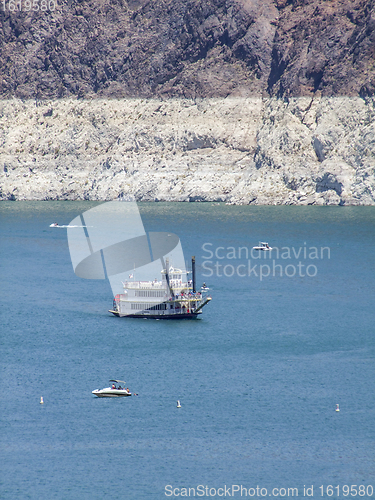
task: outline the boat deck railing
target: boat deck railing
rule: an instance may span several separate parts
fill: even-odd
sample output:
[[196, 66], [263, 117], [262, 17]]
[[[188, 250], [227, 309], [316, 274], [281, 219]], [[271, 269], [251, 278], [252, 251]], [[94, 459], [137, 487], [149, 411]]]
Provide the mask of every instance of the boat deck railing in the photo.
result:
[[194, 294], [195, 293], [189, 292], [191, 293], [186, 293], [180, 294], [182, 293], [176, 294], [169, 300], [178, 301], [198, 301], [203, 299], [205, 297], [200, 293], [198, 292]]
[[[122, 283], [125, 289], [142, 289], [147, 290], [162, 289], [166, 289], [166, 283], [159, 281], [136, 281], [134, 282], [130, 281], [126, 281]], [[179, 282], [177, 283], [172, 280], [170, 283], [170, 287], [174, 290], [191, 290], [192, 288], [191, 284], [187, 282]]]
[[162, 282], [154, 281], [141, 281], [135, 282], [125, 281], [127, 282], [123, 282], [123, 284], [124, 288], [135, 289], [161, 289], [165, 288], [165, 286]]

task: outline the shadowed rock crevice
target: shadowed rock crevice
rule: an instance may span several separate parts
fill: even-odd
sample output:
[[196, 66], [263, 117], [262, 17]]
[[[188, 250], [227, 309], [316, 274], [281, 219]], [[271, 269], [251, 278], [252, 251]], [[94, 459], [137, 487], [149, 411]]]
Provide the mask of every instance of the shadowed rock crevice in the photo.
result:
[[334, 190], [339, 196], [342, 194], [343, 188], [343, 184], [340, 182], [338, 182], [335, 176], [327, 172], [322, 176], [322, 177], [317, 180], [316, 187], [316, 192], [319, 193], [325, 192], [330, 190]]

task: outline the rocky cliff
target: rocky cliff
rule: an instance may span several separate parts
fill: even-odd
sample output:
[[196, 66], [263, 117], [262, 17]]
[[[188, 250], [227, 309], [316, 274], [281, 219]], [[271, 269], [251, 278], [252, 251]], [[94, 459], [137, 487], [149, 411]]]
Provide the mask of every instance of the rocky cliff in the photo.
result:
[[173, 0], [96, 0], [50, 0], [44, 10], [26, 10], [26, 0], [4, 0], [0, 13], [0, 199], [111, 199], [130, 193], [143, 200], [221, 200], [229, 203], [290, 204], [374, 204], [375, 183], [374, 178], [375, 0]]
[[3, 0], [0, 10], [0, 42], [1, 48], [0, 77], [0, 96], [39, 99], [75, 96], [84, 97], [180, 97], [275, 96], [302, 96], [320, 93], [326, 96], [373, 96], [375, 85], [375, 15], [374, 0], [204, 0], [127, 0], [43, 0], [46, 9], [42, 10], [42, 0], [33, 0], [39, 10], [27, 9], [25, 0]]
[[72, 199], [108, 200], [132, 194], [139, 200], [196, 201], [224, 201], [228, 203], [282, 204], [375, 204], [375, 99], [355, 97], [315, 98], [301, 97], [286, 99], [271, 98], [181, 99], [121, 99], [82, 101], [63, 99], [36, 104], [32, 101], [9, 100], [0, 102], [1, 160], [0, 199]]

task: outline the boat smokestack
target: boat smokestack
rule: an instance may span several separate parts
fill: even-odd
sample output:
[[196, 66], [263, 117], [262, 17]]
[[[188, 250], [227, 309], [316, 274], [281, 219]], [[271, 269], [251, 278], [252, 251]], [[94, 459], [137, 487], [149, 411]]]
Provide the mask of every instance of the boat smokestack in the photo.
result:
[[196, 291], [196, 284], [195, 267], [195, 256], [192, 256], [192, 281], [193, 293], [197, 292]]
[[165, 272], [166, 280], [168, 291], [168, 293], [172, 293], [171, 286], [170, 288], [169, 273], [169, 260], [170, 259], [166, 258], [166, 262], [165, 266], [166, 266]]

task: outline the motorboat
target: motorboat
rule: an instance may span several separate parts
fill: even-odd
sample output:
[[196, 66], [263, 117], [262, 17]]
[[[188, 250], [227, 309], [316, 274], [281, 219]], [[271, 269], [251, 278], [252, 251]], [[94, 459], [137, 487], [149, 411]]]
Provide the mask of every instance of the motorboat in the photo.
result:
[[[92, 391], [92, 394], [98, 397], [125, 397], [130, 396], [132, 395], [129, 389], [125, 388], [125, 382], [120, 380], [111, 379], [110, 382], [112, 382], [112, 386], [107, 388], [99, 389]], [[123, 386], [120, 385], [123, 384]]]
[[272, 249], [267, 242], [259, 242], [259, 245], [253, 247], [254, 250], [267, 251], [271, 251]]
[[48, 227], [59, 227], [59, 224], [56, 222], [49, 225], [51, 226]]

